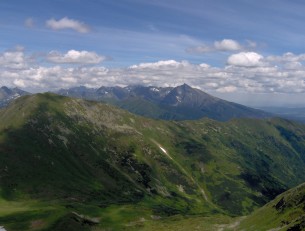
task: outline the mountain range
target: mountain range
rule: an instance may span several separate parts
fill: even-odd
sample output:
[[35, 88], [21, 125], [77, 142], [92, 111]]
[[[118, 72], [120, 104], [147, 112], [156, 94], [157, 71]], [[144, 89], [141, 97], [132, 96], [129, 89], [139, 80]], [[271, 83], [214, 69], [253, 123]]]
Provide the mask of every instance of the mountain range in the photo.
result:
[[[219, 230], [224, 222], [229, 228], [234, 217], [248, 215], [283, 192], [304, 182], [305, 178], [305, 126], [294, 122], [277, 118], [256, 119], [252, 118], [232, 119], [226, 122], [217, 121], [206, 118], [190, 121], [174, 121], [156, 120], [136, 115], [108, 104], [67, 97], [49, 93], [21, 96], [0, 111], [0, 224], [9, 230], [157, 230], [167, 221], [170, 225], [190, 221], [198, 221], [198, 216], [215, 228], [207, 230]], [[171, 90], [172, 94], [165, 92], [167, 101], [174, 107], [179, 87]], [[238, 220], [238, 225], [249, 224], [258, 217], [254, 213], [242, 221]], [[192, 91], [188, 86], [181, 86], [183, 92]], [[292, 220], [300, 215], [289, 219], [290, 224], [302, 225]], [[278, 210], [266, 209], [267, 213], [276, 214]], [[275, 227], [286, 227], [284, 223], [274, 223]], [[179, 216], [191, 216], [190, 220], [179, 218]], [[303, 202], [301, 197], [299, 207], [301, 212]], [[182, 98], [181, 102], [187, 101], [188, 97]]]
[[286, 118], [290, 120], [299, 121], [297, 122], [305, 123], [305, 108], [303, 107], [261, 107], [261, 110], [263, 110], [279, 117]]
[[199, 119], [205, 117], [221, 121], [226, 121], [235, 118], [247, 117], [248, 118], [263, 118], [270, 117], [270, 114], [263, 111], [251, 108], [238, 104], [226, 101], [212, 96], [200, 90], [184, 84], [176, 87], [151, 87], [139, 86], [115, 87], [101, 87], [97, 89], [83, 87], [78, 87], [67, 89], [61, 89], [55, 93], [66, 96], [80, 98], [90, 100], [106, 102], [127, 110], [133, 113], [151, 118], [170, 120], [190, 120]]
[[16, 99], [21, 96], [31, 94], [27, 92], [19, 89], [17, 88], [10, 88], [3, 86], [0, 89], [0, 108], [3, 107], [7, 106], [10, 102]]

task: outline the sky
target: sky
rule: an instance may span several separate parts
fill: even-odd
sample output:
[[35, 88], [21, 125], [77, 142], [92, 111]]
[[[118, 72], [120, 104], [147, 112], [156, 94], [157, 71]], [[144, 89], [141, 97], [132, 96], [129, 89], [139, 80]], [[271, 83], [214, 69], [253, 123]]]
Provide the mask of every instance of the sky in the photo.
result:
[[218, 97], [251, 106], [305, 106], [305, 26], [305, 1], [298, 0], [149, 0], [0, 0], [0, 86], [16, 87], [32, 92], [54, 91], [58, 89], [82, 86], [97, 88], [101, 86], [122, 86], [139, 84], [150, 86], [176, 86], [185, 83]]

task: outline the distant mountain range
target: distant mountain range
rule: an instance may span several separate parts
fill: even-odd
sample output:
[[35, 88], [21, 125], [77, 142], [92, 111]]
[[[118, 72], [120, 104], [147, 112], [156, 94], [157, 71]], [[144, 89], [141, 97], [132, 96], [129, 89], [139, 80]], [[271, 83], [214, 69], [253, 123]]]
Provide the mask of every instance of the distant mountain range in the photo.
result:
[[270, 117], [271, 114], [264, 112], [264, 111], [251, 108], [238, 104], [226, 101], [212, 96], [200, 90], [185, 84], [174, 88], [172, 87], [151, 87], [139, 86], [117, 87], [101, 87], [97, 89], [83, 87], [78, 87], [67, 89], [61, 89], [55, 93], [66, 96], [98, 101], [103, 101], [120, 107], [136, 114], [156, 119], [175, 120], [192, 120], [206, 117], [221, 121], [226, 121], [235, 118], [247, 117], [250, 118], [261, 118]]
[[19, 89], [17, 88], [9, 88], [4, 86], [0, 88], [0, 108], [3, 107], [7, 106], [10, 102], [21, 96], [31, 94], [27, 92]]
[[260, 109], [273, 114], [274, 115], [291, 120], [297, 121], [300, 122], [305, 123], [305, 107], [260, 107]]

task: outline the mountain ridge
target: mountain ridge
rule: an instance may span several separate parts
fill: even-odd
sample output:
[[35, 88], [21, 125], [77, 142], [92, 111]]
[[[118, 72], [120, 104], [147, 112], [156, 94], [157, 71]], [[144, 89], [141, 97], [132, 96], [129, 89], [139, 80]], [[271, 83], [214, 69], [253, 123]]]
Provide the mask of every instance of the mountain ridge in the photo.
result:
[[81, 98], [89, 100], [102, 101], [115, 105], [136, 114], [156, 119], [175, 120], [194, 120], [206, 117], [222, 121], [226, 121], [235, 118], [247, 117], [250, 118], [263, 118], [270, 117], [271, 114], [235, 103], [229, 102], [210, 95], [198, 89], [193, 88], [186, 84], [175, 87], [164, 87], [166, 88], [150, 86], [149, 87], [141, 86], [113, 87], [101, 87], [96, 89], [81, 87], [60, 90], [54, 93], [67, 96]]
[[[262, 118], [271, 117], [272, 114], [235, 103], [223, 100], [219, 98], [210, 95], [198, 89], [193, 88], [186, 84], [175, 87], [155, 87], [151, 86], [147, 87], [138, 85], [123, 87], [110, 87], [88, 88], [83, 86], [66, 89], [61, 89], [53, 93], [61, 95], [78, 98], [109, 103], [129, 111], [133, 113], [155, 119], [176, 120], [194, 120], [206, 117], [221, 121], [226, 121], [235, 118]], [[0, 107], [5, 107], [11, 102], [21, 96], [31, 94], [31, 93], [15, 88], [9, 88], [4, 86], [0, 88]]]

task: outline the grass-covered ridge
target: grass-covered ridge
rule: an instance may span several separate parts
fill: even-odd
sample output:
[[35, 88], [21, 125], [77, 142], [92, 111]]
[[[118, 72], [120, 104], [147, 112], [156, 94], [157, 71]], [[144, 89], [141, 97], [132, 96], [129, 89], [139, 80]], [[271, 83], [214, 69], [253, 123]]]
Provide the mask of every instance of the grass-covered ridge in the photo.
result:
[[[120, 229], [130, 223], [130, 227], [141, 226], [144, 220], [153, 225], [161, 224], [156, 220], [170, 216], [199, 216], [230, 216], [245, 215], [269, 201], [282, 192], [305, 181], [305, 160], [303, 150], [305, 150], [305, 126], [279, 119], [259, 120], [252, 119], [234, 120], [225, 123], [207, 120], [173, 122], [148, 119], [105, 104], [68, 98], [47, 93], [23, 97], [18, 99], [6, 109], [0, 111], [0, 186], [3, 203], [30, 201], [35, 201], [39, 204], [51, 200], [61, 218], [47, 215], [49, 210], [42, 212], [46, 218], [41, 217], [32, 209], [27, 210], [31, 215], [21, 215], [29, 218], [20, 222], [31, 229], [31, 220], [45, 220], [44, 230], [49, 226], [60, 227], [72, 222], [75, 226], [91, 223], [78, 214], [94, 218], [100, 218], [100, 222], [93, 227], [109, 227]], [[18, 230], [11, 225], [10, 220], [24, 206], [14, 206], [17, 208], [9, 214], [1, 214], [0, 225], [10, 224], [11, 230]]]

